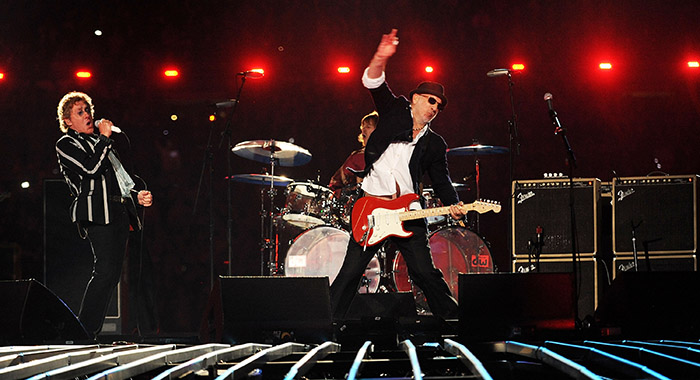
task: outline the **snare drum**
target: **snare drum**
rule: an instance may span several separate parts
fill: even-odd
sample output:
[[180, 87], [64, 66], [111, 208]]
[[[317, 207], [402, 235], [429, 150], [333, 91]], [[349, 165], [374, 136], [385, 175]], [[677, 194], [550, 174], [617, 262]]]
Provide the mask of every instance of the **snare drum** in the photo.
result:
[[[458, 300], [459, 280], [459, 273], [493, 273], [494, 269], [490, 252], [485, 242], [475, 233], [467, 229], [459, 227], [446, 227], [432, 233], [429, 239], [432, 257], [435, 265], [442, 273], [454, 297]], [[404, 259], [398, 251], [393, 262], [393, 276], [397, 291], [413, 291], [418, 307], [427, 310], [427, 302], [421, 290], [411, 284]]]
[[[434, 189], [424, 189], [422, 194], [425, 200], [426, 208], [435, 208], [443, 206], [442, 202], [434, 196]], [[433, 226], [444, 223], [448, 218], [444, 215], [439, 215], [437, 216], [430, 216], [426, 217], [427, 223], [431, 226]]]
[[[330, 284], [334, 281], [343, 263], [350, 236], [348, 232], [334, 227], [326, 226], [317, 226], [302, 233], [294, 239], [287, 253], [285, 261], [285, 276], [295, 277], [300, 276], [328, 276]], [[376, 292], [380, 279], [380, 264], [377, 258], [373, 257], [365, 272], [365, 276], [369, 282], [368, 286], [359, 288], [359, 293], [366, 293], [369, 289], [370, 293]]]
[[287, 186], [285, 207], [282, 212], [282, 219], [291, 224], [303, 228], [308, 228], [323, 224], [330, 216], [333, 194], [331, 190], [325, 187], [309, 182], [292, 182]]

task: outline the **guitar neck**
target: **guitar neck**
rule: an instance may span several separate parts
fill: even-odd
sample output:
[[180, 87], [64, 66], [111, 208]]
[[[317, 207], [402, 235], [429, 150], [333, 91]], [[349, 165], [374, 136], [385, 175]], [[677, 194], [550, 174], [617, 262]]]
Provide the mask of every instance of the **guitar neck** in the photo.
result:
[[399, 217], [399, 220], [404, 221], [409, 220], [413, 220], [427, 217], [436, 216], [440, 216], [450, 214], [449, 205], [444, 207], [440, 207], [424, 209], [402, 212]]

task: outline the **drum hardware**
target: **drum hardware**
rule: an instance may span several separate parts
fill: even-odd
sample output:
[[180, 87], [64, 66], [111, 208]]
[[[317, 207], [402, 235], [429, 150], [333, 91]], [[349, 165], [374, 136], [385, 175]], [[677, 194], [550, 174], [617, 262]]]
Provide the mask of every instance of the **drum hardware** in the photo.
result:
[[[465, 155], [470, 156], [474, 156], [475, 162], [475, 177], [476, 199], [481, 199], [480, 180], [480, 163], [479, 156], [490, 155], [504, 154], [509, 152], [509, 148], [500, 146], [484, 145], [479, 143], [475, 139], [472, 145], [447, 149], [448, 150], [447, 154], [455, 156], [457, 155], [461, 156]], [[480, 229], [479, 222], [479, 216], [477, 212], [474, 221], [474, 230], [478, 233]]]
[[[239, 175], [239, 181], [250, 183], [254, 180], [255, 184], [269, 185], [268, 193], [270, 204], [269, 213], [264, 210], [264, 194], [261, 190], [261, 275], [264, 275], [265, 252], [268, 252], [268, 270], [270, 275], [282, 274], [282, 269], [279, 264], [278, 242], [276, 238], [274, 218], [274, 197], [276, 193], [274, 186], [285, 186], [287, 178], [275, 176], [275, 166], [297, 166], [307, 164], [312, 158], [311, 153], [307, 150], [291, 143], [271, 139], [269, 140], [256, 140], [242, 142], [233, 147], [231, 151], [241, 157], [269, 164], [270, 168], [269, 175], [264, 174], [261, 181], [257, 183], [259, 177], [252, 175]], [[265, 236], [265, 219], [269, 219], [267, 235]], [[231, 178], [235, 180], [235, 175]]]

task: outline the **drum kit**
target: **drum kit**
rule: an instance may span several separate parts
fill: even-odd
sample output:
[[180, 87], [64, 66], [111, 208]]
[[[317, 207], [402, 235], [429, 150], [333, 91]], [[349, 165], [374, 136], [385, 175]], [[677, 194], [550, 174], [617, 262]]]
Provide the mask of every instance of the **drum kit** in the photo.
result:
[[[232, 181], [262, 186], [270, 201], [269, 210], [265, 212], [265, 196], [261, 197], [261, 258], [267, 256], [268, 274], [282, 276], [328, 276], [330, 284], [334, 280], [343, 262], [348, 241], [351, 237], [350, 224], [351, 207], [361, 194], [358, 184], [334, 191], [313, 181], [298, 181], [286, 177], [274, 175], [275, 166], [299, 166], [308, 163], [313, 158], [309, 151], [291, 143], [272, 140], [256, 140], [238, 143], [232, 150], [237, 156], [265, 163], [270, 165], [270, 174], [239, 174], [231, 177]], [[477, 233], [445, 216], [428, 218], [429, 238], [434, 263], [442, 272], [454, 296], [458, 297], [458, 273], [492, 273], [494, 268], [488, 246]], [[403, 291], [413, 291], [417, 302], [418, 310], [427, 309], [427, 304], [420, 290], [410, 283], [405, 262], [397, 249], [388, 240], [369, 264], [358, 289], [360, 293]], [[503, 154], [507, 148], [475, 144], [468, 146], [450, 149], [447, 154], [473, 156], [476, 160], [476, 184], [478, 193], [479, 179], [478, 155]], [[428, 208], [442, 206], [431, 188], [425, 188], [422, 194]], [[275, 212], [273, 200], [276, 194], [276, 187], [284, 187], [285, 205], [279, 212]], [[468, 190], [468, 185], [454, 183], [455, 189], [459, 191]]]

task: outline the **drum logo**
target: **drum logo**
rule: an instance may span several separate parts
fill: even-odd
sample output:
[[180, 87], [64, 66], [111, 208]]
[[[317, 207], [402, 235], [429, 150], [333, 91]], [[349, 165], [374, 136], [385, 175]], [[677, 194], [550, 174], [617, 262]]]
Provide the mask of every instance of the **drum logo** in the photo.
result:
[[527, 192], [529, 193], [522, 194], [524, 193], [520, 193], [515, 197], [518, 199], [517, 204], [521, 204], [528, 199], [534, 197], [535, 195], [536, 194], [532, 191]]
[[481, 254], [477, 255], [473, 255], [472, 258], [471, 263], [472, 267], [487, 268], [491, 267], [490, 266], [490, 255], [486, 255]]

